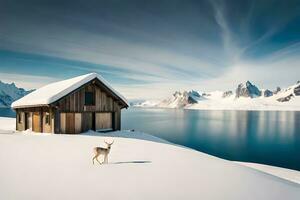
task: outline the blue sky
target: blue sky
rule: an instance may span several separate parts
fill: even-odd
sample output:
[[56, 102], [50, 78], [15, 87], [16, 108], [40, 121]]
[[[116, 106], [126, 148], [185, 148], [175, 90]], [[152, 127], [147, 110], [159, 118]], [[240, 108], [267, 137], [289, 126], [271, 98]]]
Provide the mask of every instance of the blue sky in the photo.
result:
[[169, 95], [176, 90], [194, 90], [204, 91], [234, 89], [239, 82], [250, 80], [260, 87], [272, 89], [278, 86], [287, 86], [293, 84], [299, 79], [300, 69], [300, 2], [291, 0], [287, 1], [230, 1], [154, 0], [150, 1], [136, 0], [77, 1], [55, 0], [48, 1], [40, 0], [17, 1], [13, 0], [0, 0], [0, 80], [8, 82], [15, 82], [18, 86], [28, 88], [38, 88], [48, 83], [66, 78], [91, 72], [98, 72], [129, 99], [153, 99], [162, 98]]

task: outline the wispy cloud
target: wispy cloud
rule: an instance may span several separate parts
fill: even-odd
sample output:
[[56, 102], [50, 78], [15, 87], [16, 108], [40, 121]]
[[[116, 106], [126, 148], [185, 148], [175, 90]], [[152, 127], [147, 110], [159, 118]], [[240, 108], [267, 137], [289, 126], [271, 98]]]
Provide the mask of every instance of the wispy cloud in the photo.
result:
[[220, 31], [223, 43], [223, 46], [227, 56], [228, 56], [230, 60], [230, 64], [235, 64], [233, 63], [238, 62], [239, 58], [241, 55], [242, 51], [235, 42], [236, 38], [231, 30], [226, 17], [226, 9], [225, 5], [223, 1], [212, 1], [214, 0], [210, 1], [214, 9], [214, 15], [216, 22], [219, 26], [221, 31]]

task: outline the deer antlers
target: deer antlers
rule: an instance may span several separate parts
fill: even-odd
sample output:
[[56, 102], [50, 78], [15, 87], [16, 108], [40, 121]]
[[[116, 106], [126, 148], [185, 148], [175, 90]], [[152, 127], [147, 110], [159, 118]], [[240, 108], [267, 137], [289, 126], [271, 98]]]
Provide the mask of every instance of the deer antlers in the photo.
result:
[[104, 141], [105, 143], [110, 146], [111, 145], [114, 143], [114, 139], [111, 143], [108, 143], [105, 139]]

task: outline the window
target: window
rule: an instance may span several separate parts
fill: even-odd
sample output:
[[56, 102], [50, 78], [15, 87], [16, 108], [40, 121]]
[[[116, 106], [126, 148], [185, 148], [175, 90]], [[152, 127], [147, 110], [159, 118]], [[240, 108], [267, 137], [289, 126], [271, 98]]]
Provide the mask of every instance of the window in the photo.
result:
[[21, 113], [18, 113], [18, 123], [22, 123], [22, 117]]
[[92, 92], [85, 92], [85, 105], [95, 105], [94, 98], [94, 93]]
[[45, 115], [45, 123], [48, 125], [50, 125], [50, 115], [51, 114], [47, 113]]

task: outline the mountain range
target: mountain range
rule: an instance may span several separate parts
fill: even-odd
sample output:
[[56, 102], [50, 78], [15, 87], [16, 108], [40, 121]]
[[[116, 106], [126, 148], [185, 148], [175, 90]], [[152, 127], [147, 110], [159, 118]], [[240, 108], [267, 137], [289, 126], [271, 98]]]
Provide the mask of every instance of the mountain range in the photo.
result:
[[237, 87], [235, 91], [227, 90], [229, 91], [199, 92], [194, 90], [181, 92], [177, 91], [170, 97], [160, 101], [150, 101], [148, 100], [134, 103], [133, 106], [138, 107], [150, 107], [173, 108], [198, 109], [209, 110], [300, 110], [300, 81], [293, 85], [289, 87], [282, 89], [278, 87], [274, 90], [265, 89], [261, 89], [249, 81], [244, 82], [246, 83], [240, 83]]
[[[261, 89], [249, 81], [244, 82], [246, 83], [239, 83], [235, 91], [229, 90], [225, 91], [201, 92], [195, 90], [187, 91], [175, 91], [171, 97], [161, 100], [157, 100], [155, 101], [151, 100], [137, 101], [131, 104], [133, 107], [147, 107], [170, 108], [200, 109], [207, 110], [300, 110], [300, 80], [295, 84], [283, 89], [278, 86], [275, 90]], [[14, 83], [5, 83], [0, 80], [0, 107], [10, 107], [12, 102], [28, 94], [35, 90], [26, 90], [22, 88], [18, 88]]]
[[28, 91], [22, 88], [18, 88], [14, 83], [5, 83], [1, 81], [0, 82], [0, 107], [10, 107], [11, 103], [16, 100], [28, 94], [35, 90], [28, 90]]

